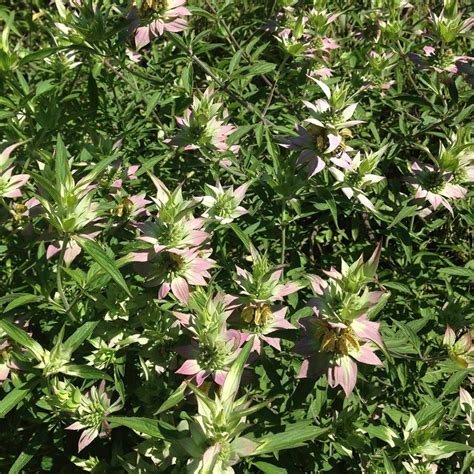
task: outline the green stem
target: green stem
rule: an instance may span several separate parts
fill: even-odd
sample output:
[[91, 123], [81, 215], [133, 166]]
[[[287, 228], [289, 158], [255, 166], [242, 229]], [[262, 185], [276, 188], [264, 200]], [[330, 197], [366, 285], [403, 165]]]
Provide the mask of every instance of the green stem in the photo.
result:
[[1, 198], [0, 199], [0, 203], [5, 209], [8, 213], [10, 216], [15, 214], [5, 201], [3, 197]]
[[64, 263], [64, 258], [67, 247], [69, 240], [69, 236], [66, 234], [63, 239], [59, 256], [57, 267], [57, 289], [63, 304], [66, 313], [70, 318], [75, 320], [70, 311], [71, 307], [66, 296], [64, 292], [62, 281], [62, 267]]
[[278, 81], [280, 77], [282, 71], [288, 60], [290, 56], [286, 54], [278, 69], [276, 75], [272, 88], [268, 97], [266, 103], [265, 107], [263, 111], [263, 116], [265, 116], [271, 104], [274, 94], [276, 90]]
[[286, 242], [286, 223], [285, 219], [286, 205], [286, 200], [282, 198], [281, 220], [281, 257], [280, 261], [281, 265], [285, 264]]
[[182, 46], [180, 42], [176, 40], [172, 33], [165, 33], [167, 38], [179, 49], [191, 59], [195, 63], [208, 75], [212, 78], [212, 80], [218, 84], [219, 88], [223, 91], [230, 97], [238, 102], [250, 112], [255, 115], [261, 118], [262, 122], [267, 126], [275, 126], [272, 122], [265, 118], [262, 113], [246, 100], [238, 94], [229, 88], [226, 82], [222, 82], [212, 71], [207, 65], [185, 47]]

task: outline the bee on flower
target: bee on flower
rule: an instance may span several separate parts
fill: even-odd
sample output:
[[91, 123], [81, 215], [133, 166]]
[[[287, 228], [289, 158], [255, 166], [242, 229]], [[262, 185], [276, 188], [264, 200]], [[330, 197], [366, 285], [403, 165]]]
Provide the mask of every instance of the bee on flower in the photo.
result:
[[152, 202], [145, 197], [145, 193], [141, 193], [137, 195], [126, 196], [118, 192], [112, 196], [115, 202], [115, 206], [110, 209], [111, 215], [121, 219], [134, 219], [142, 215], [148, 216], [149, 214], [145, 207]]
[[309, 302], [315, 315], [301, 320], [302, 326], [305, 330], [305, 334], [295, 347], [295, 351], [305, 356], [298, 375], [299, 379], [318, 375], [326, 360], [328, 381], [331, 387], [341, 386], [347, 397], [351, 394], [357, 381], [358, 363], [373, 365], [383, 365], [375, 351], [384, 344], [379, 331], [379, 323], [368, 320], [379, 312], [385, 304], [389, 294], [379, 291], [369, 291], [368, 284], [373, 281], [378, 264], [381, 248], [380, 243], [366, 263], [362, 256], [350, 266], [343, 259], [340, 272], [333, 268], [325, 272], [329, 279], [325, 280], [313, 274], [308, 277], [316, 297]]
[[252, 249], [252, 257], [253, 263], [251, 272], [236, 266], [237, 281], [241, 289], [240, 293], [231, 303], [236, 313], [240, 314], [240, 326], [243, 332], [245, 341], [255, 334], [252, 350], [260, 352], [262, 341], [267, 343], [276, 349], [280, 350], [280, 339], [268, 335], [280, 329], [295, 329], [295, 327], [285, 319], [287, 308], [281, 306], [280, 302], [287, 296], [298, 291], [302, 286], [296, 282], [281, 283], [283, 270], [270, 264], [267, 257]]

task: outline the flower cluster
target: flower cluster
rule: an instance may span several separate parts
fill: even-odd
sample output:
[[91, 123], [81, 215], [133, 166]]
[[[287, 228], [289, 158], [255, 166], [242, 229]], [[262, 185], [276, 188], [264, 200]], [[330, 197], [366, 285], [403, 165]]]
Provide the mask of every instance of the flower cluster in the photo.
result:
[[215, 93], [212, 87], [208, 87], [200, 96], [194, 96], [192, 105], [184, 111], [184, 116], [175, 118], [179, 127], [179, 131], [172, 139], [167, 141], [173, 146], [182, 147], [186, 150], [200, 150], [204, 152], [207, 150], [215, 150], [221, 153], [228, 150], [236, 154], [239, 150], [239, 146], [229, 144], [229, 136], [237, 129], [234, 125], [227, 123], [228, 112], [223, 108], [223, 104], [216, 101]]
[[362, 256], [350, 266], [343, 260], [340, 273], [334, 267], [324, 273], [329, 277], [327, 281], [316, 275], [308, 276], [315, 296], [311, 303], [315, 315], [301, 321], [306, 333], [305, 337], [300, 342], [296, 350], [308, 357], [304, 360], [298, 377], [306, 377], [316, 374], [320, 368], [320, 354], [328, 355], [328, 382], [332, 387], [340, 385], [348, 396], [353, 391], [357, 378], [357, 362], [373, 365], [382, 365], [381, 361], [375, 353], [376, 349], [382, 347], [382, 340], [379, 330], [379, 323], [369, 321], [385, 304], [388, 294], [381, 291], [369, 291], [368, 285], [374, 278], [380, 255], [381, 248], [379, 244], [370, 259], [364, 263]]
[[187, 25], [186, 17], [192, 14], [185, 6], [186, 0], [137, 0], [134, 4], [129, 14], [130, 29], [134, 34], [135, 45], [137, 49], [141, 49], [150, 43], [153, 38], [163, 35], [166, 32], [180, 32], [186, 29]]

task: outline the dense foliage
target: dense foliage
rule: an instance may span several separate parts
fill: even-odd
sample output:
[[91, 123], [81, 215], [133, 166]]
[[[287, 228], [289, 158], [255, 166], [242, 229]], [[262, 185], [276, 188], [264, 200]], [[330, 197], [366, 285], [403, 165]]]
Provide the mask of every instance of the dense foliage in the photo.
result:
[[472, 287], [474, 268], [471, 252], [473, 215], [474, 148], [470, 130], [473, 107], [470, 2], [451, 0], [169, 0], [3, 0], [0, 7], [0, 308], [0, 472], [192, 473], [468, 473], [473, 467], [473, 411]]

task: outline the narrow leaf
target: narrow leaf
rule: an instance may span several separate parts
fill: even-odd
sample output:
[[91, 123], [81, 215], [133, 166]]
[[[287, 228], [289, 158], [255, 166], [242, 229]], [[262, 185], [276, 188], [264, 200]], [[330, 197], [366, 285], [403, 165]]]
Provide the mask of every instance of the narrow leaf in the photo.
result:
[[113, 382], [113, 378], [108, 375], [104, 372], [96, 368], [85, 365], [80, 365], [68, 364], [60, 371], [65, 374], [79, 377], [84, 379], [99, 380], [105, 380]]
[[16, 308], [27, 304], [33, 302], [41, 301], [43, 298], [40, 296], [35, 295], [31, 294], [24, 294], [20, 296], [19, 296], [10, 302], [5, 309], [5, 312], [8, 312]]
[[141, 417], [121, 417], [114, 416], [108, 417], [108, 421], [113, 425], [118, 426], [124, 426], [136, 431], [158, 439], [170, 439], [170, 435], [173, 436], [173, 433], [177, 433], [176, 429], [172, 426], [166, 423], [157, 420]]
[[30, 351], [35, 358], [40, 362], [44, 354], [44, 350], [39, 343], [38, 343], [25, 331], [19, 328], [9, 321], [4, 319], [0, 321], [0, 328], [14, 341]]
[[36, 379], [35, 381], [26, 383], [11, 390], [0, 402], [0, 419], [3, 418], [25, 398], [32, 390], [37, 383]]
[[63, 343], [62, 348], [66, 353], [72, 354], [82, 343], [84, 341], [89, 338], [97, 325], [98, 321], [93, 322], [87, 322], [79, 328]]
[[237, 358], [233, 363], [222, 388], [221, 395], [221, 399], [224, 406], [227, 411], [230, 411], [238, 391], [242, 374], [244, 369], [244, 367], [253, 344], [253, 336], [245, 345]]
[[74, 238], [85, 252], [93, 258], [105, 272], [109, 274], [116, 283], [130, 296], [132, 296], [123, 277], [117, 267], [115, 261], [110, 258], [105, 252], [96, 242], [76, 236]]
[[305, 421], [289, 425], [285, 431], [280, 433], [268, 435], [264, 438], [256, 441], [262, 443], [256, 450], [254, 454], [257, 455], [277, 452], [281, 450], [297, 448], [304, 445], [308, 441], [312, 440], [328, 432], [330, 428], [318, 428]]
[[168, 398], [159, 408], [154, 414], [159, 414], [173, 407], [185, 398], [185, 391], [187, 386], [187, 382], [183, 382]]

